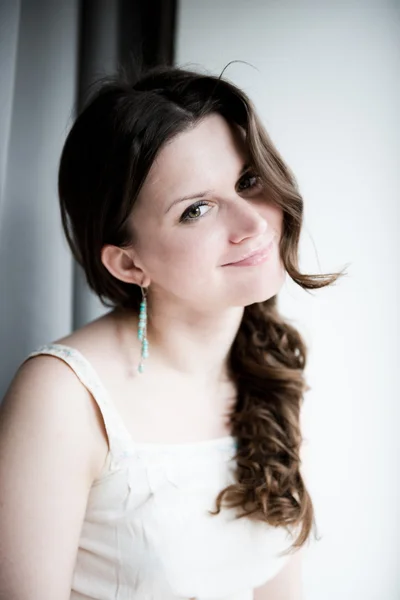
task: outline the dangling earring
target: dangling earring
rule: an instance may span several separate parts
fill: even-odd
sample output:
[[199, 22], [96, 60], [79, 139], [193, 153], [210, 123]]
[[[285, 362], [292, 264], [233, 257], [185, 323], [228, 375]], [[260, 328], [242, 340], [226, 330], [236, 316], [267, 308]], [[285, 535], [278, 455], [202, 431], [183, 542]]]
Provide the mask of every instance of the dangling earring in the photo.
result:
[[141, 353], [141, 359], [138, 368], [138, 372], [143, 373], [144, 369], [143, 360], [149, 357], [148, 350], [147, 329], [147, 291], [140, 285], [142, 293], [142, 301], [140, 307], [139, 320], [138, 339], [142, 342]]

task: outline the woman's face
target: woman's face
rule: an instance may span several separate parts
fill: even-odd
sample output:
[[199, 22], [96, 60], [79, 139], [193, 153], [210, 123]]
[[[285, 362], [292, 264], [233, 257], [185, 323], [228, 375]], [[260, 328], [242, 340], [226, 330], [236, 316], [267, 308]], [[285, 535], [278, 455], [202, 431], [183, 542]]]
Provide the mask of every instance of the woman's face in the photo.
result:
[[[134, 235], [134, 261], [150, 279], [150, 294], [164, 301], [172, 301], [202, 312], [213, 311], [235, 306], [244, 306], [270, 298], [278, 292], [284, 282], [285, 272], [279, 256], [278, 245], [282, 230], [282, 209], [271, 202], [266, 201], [262, 187], [251, 171], [244, 169], [248, 158], [241, 137], [219, 114], [212, 114], [191, 129], [178, 135], [162, 148], [153, 164], [132, 212], [130, 226]], [[270, 242], [274, 235], [273, 246], [267, 260], [251, 266], [228, 265]], [[192, 198], [182, 200], [186, 195]]]

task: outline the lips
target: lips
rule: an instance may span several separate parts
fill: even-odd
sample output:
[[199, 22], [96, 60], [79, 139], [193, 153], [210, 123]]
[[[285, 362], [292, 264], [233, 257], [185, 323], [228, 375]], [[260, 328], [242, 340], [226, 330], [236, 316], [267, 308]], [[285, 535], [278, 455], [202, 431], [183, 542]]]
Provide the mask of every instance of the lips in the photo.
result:
[[262, 247], [255, 250], [249, 253], [245, 254], [240, 258], [236, 261], [231, 262], [224, 265], [222, 266], [227, 266], [237, 264], [249, 259], [253, 258], [257, 258], [258, 256], [262, 256], [270, 251], [271, 248], [273, 244], [275, 238], [275, 234], [268, 244], [263, 245]]

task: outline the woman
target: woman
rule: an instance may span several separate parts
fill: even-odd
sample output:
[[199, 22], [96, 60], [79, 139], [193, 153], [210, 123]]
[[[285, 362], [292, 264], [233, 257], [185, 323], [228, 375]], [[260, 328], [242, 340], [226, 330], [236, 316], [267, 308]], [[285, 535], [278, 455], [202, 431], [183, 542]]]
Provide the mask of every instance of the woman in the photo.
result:
[[59, 173], [59, 194], [64, 232], [90, 287], [111, 311], [65, 337], [32, 351], [17, 371], [2, 405], [0, 446], [2, 567], [0, 597], [12, 600], [98, 599], [173, 600], [185, 598], [237, 600], [297, 600], [302, 597], [298, 551], [310, 536], [314, 519], [312, 503], [300, 471], [300, 406], [307, 387], [303, 377], [307, 351], [300, 334], [279, 315], [276, 298], [287, 274], [305, 290], [331, 285], [342, 273], [306, 276], [298, 271], [298, 245], [304, 208], [295, 180], [270, 140], [245, 93], [224, 79], [180, 69], [156, 68], [133, 81], [119, 79], [101, 84], [76, 120], [63, 148]]

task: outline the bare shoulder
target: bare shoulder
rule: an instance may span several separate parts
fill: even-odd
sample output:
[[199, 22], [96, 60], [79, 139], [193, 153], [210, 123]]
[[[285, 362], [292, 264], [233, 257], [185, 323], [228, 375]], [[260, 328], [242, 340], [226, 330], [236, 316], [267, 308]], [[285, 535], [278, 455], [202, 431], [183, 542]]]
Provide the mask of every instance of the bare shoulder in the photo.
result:
[[69, 436], [71, 445], [80, 439], [83, 462], [87, 465], [88, 478], [93, 480], [100, 470], [105, 458], [104, 446], [105, 448], [104, 426], [97, 405], [89, 391], [80, 381], [72, 369], [64, 361], [54, 356], [42, 354], [25, 359], [17, 370], [0, 405], [0, 429], [8, 429], [18, 438], [26, 428], [33, 427], [44, 434], [51, 431], [58, 431], [60, 435]]
[[108, 348], [113, 341], [113, 337], [115, 337], [115, 328], [118, 318], [115, 311], [110, 311], [68, 334], [54, 341], [54, 343], [69, 345], [74, 348], [80, 351], [85, 351], [95, 355], [98, 348], [102, 346]]
[[269, 580], [263, 585], [254, 590], [254, 600], [268, 600], [271, 598], [278, 598], [282, 600], [304, 600], [303, 580], [302, 575], [302, 569], [304, 548], [300, 548], [295, 553], [291, 554], [283, 567], [276, 576]]
[[84, 519], [88, 495], [98, 466], [98, 454], [96, 450], [96, 430], [93, 426], [94, 407], [89, 393], [66, 363], [53, 356], [39, 355], [25, 360], [17, 371], [0, 406], [0, 529], [1, 533], [0, 556], [1, 571], [0, 582], [0, 596], [10, 598], [33, 598], [32, 589], [36, 599], [69, 598], [71, 581], [82, 524]]
[[[123, 366], [124, 360], [128, 361], [130, 356], [136, 356], [139, 350], [139, 345], [136, 335], [129, 335], [127, 340], [125, 329], [126, 323], [122, 324], [124, 317], [122, 312], [118, 309], [114, 309], [74, 331], [68, 335], [55, 341], [55, 343], [64, 344], [76, 349], [84, 355], [98, 372], [106, 379], [110, 373], [111, 378], [115, 378], [115, 369]], [[132, 333], [135, 331], [134, 316], [132, 316]]]

